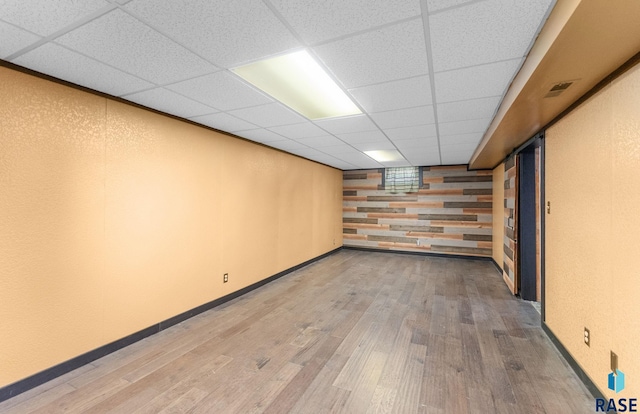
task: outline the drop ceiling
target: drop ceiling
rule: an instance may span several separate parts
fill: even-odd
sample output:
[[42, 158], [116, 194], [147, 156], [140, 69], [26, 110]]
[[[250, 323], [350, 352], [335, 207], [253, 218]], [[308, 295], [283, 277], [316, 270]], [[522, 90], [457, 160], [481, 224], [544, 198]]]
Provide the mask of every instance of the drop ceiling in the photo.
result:
[[[344, 0], [339, 2], [311, 0], [188, 0], [84, 0], [32, 1], [0, 0], [0, 59], [101, 92], [345, 170], [391, 166], [467, 164], [489, 126], [511, 82], [516, 75], [555, 2], [551, 0]], [[307, 50], [362, 110], [362, 115], [311, 121], [243, 81], [230, 70], [244, 64], [302, 49]], [[379, 164], [362, 151], [397, 149], [406, 160]]]

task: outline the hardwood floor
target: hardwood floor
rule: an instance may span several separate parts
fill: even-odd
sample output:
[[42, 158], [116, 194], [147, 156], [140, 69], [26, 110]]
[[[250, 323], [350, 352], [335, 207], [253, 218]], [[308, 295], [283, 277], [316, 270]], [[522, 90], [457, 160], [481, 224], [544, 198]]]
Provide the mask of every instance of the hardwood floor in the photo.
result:
[[70, 412], [97, 413], [307, 413], [593, 413], [593, 399], [539, 327], [539, 315], [531, 305], [513, 297], [490, 262], [343, 250], [234, 300], [112, 354], [0, 404], [0, 413], [47, 413]]

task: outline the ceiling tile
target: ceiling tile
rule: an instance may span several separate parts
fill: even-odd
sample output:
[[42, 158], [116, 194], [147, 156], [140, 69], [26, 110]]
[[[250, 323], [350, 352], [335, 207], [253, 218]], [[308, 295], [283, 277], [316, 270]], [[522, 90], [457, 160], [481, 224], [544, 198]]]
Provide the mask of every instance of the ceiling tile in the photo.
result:
[[477, 0], [427, 0], [427, 5], [429, 13], [432, 13], [444, 9], [461, 5], [467, 3], [472, 2]]
[[167, 86], [167, 88], [192, 98], [200, 102], [224, 111], [236, 109], [273, 102], [273, 100], [245, 83], [235, 76], [226, 71], [220, 71], [214, 73], [180, 82]]
[[396, 161], [382, 162], [381, 164], [385, 167], [406, 167], [411, 166], [411, 163], [407, 160], [399, 160], [401, 161]]
[[387, 138], [380, 130], [371, 131], [359, 132], [344, 134], [338, 134], [337, 136], [345, 142], [351, 144], [387, 140]]
[[230, 111], [229, 114], [233, 115], [262, 127], [269, 127], [281, 125], [300, 123], [305, 119], [280, 103], [272, 103], [264, 105]]
[[429, 158], [418, 159], [412, 160], [410, 161], [413, 166], [428, 166], [426, 167], [440, 165], [440, 163], [439, 158], [433, 158], [427, 157]]
[[124, 98], [133, 102], [174, 115], [186, 118], [218, 112], [217, 110], [187, 98], [176, 93], [162, 88], [154, 89], [133, 94], [127, 96]]
[[309, 159], [313, 159], [313, 157], [326, 157], [326, 154], [323, 153], [317, 150], [312, 148], [305, 147], [303, 148], [293, 149], [289, 151], [293, 154], [295, 154]]
[[512, 60], [450, 71], [435, 74], [436, 96], [437, 103], [467, 100], [477, 98], [497, 96], [502, 96], [520, 66], [522, 59]]
[[330, 146], [321, 148], [320, 151], [335, 157], [348, 155], [361, 154], [361, 152], [346, 144], [342, 144], [340, 145]]
[[423, 26], [421, 19], [417, 19], [369, 32], [319, 46], [313, 49], [337, 77], [346, 88], [351, 88], [426, 74], [428, 69]]
[[348, 170], [354, 169], [358, 168], [351, 164], [328, 155], [320, 155], [318, 156], [314, 156], [312, 160], [343, 170]]
[[112, 8], [111, 4], [103, 0], [84, 0], [80, 1], [74, 0], [40, 1], [9, 0], [2, 0], [0, 4], [1, 13], [0, 16], [3, 20], [43, 36], [47, 36], [96, 11], [105, 7]]
[[[378, 168], [381, 164], [365, 155], [361, 151], [398, 148], [412, 165], [426, 165], [466, 163], [494, 115], [503, 94], [517, 70], [543, 18], [553, 0], [535, 0], [519, 3], [506, 0], [423, 0], [429, 9], [430, 38], [434, 59], [436, 92], [430, 89], [421, 5], [418, 0], [351, 0], [325, 3], [308, 0], [236, 0], [227, 2], [203, 0], [177, 2], [170, 0], [60, 0], [53, 3], [0, 0], [0, 59], [41, 40], [41, 34], [70, 32], [16, 58], [12, 62], [86, 87], [119, 96], [153, 108], [340, 168]], [[301, 39], [309, 43], [318, 59], [368, 114], [312, 122], [258, 90], [224, 68], [302, 48]], [[437, 98], [439, 139], [437, 137], [432, 96]]]
[[455, 143], [450, 144], [445, 141], [442, 141], [440, 146], [442, 153], [447, 152], [454, 152], [469, 151], [473, 152], [476, 148], [476, 144], [467, 142], [463, 142]]
[[343, 171], [352, 170], [357, 170], [358, 168], [348, 163], [341, 160], [338, 160], [338, 162], [329, 164], [330, 163], [326, 163], [326, 164], [336, 168]]
[[327, 135], [327, 132], [310, 122], [305, 122], [303, 123], [272, 127], [270, 130], [291, 139], [299, 139], [303, 138], [316, 137], [320, 136]]
[[529, 46], [535, 37], [552, 0], [513, 1], [505, 0], [487, 0], [439, 13], [429, 17], [434, 69], [437, 72], [523, 57], [527, 54]]
[[409, 155], [408, 160], [412, 165], [417, 166], [434, 166], [440, 164], [440, 159], [439, 154], [437, 151], [433, 152], [428, 151], [423, 153], [418, 153], [414, 155]]
[[419, 1], [394, 0], [355, 0], [327, 3], [314, 0], [270, 0], [275, 7], [291, 25], [298, 34], [308, 43], [314, 43], [364, 30], [421, 14]]
[[385, 150], [388, 149], [397, 149], [388, 139], [383, 141], [379, 141], [360, 143], [353, 143], [352, 146], [361, 151]]
[[12, 62], [36, 71], [82, 86], [116, 96], [141, 90], [154, 85], [136, 77], [55, 44], [47, 43], [13, 60]]
[[434, 117], [433, 106], [427, 105], [413, 108], [390, 111], [369, 114], [380, 128], [385, 129], [419, 125], [432, 124], [435, 122]]
[[426, 125], [423, 125], [407, 127], [388, 129], [384, 130], [385, 134], [393, 141], [411, 139], [417, 138], [436, 137], [437, 133], [435, 124], [430, 124]]
[[468, 150], [464, 151], [449, 151], [447, 152], [443, 151], [442, 156], [442, 165], [449, 165], [468, 164], [472, 154], [473, 154], [473, 150]]
[[288, 139], [278, 141], [269, 141], [266, 145], [286, 151], [301, 149], [307, 149], [308, 147], [298, 142]]
[[231, 132], [243, 131], [257, 128], [255, 125], [225, 113], [217, 113], [215, 114], [189, 118], [193, 121], [222, 131]]
[[168, 83], [214, 71], [215, 67], [191, 52], [162, 35], [120, 10], [117, 9], [58, 38], [56, 42], [103, 62], [144, 79], [160, 84]]
[[193, 50], [216, 65], [227, 68], [301, 46], [290, 32], [261, 0], [212, 1], [208, 0], [177, 1], [169, 0], [137, 0], [124, 7], [171, 38]]
[[336, 118], [315, 121], [315, 124], [332, 134], [341, 134], [376, 130], [378, 129], [374, 123], [365, 115], [359, 115], [355, 116]]
[[440, 137], [440, 143], [445, 146], [449, 146], [454, 145], [463, 144], [467, 146], [472, 146], [475, 148], [482, 138], [484, 133], [480, 132], [481, 133], [472, 133], [455, 135], [443, 136]]
[[472, 133], [484, 133], [492, 119], [490, 118], [486, 118], [482, 119], [475, 119], [462, 121], [450, 122], [442, 122], [438, 124], [440, 136], [465, 134]]
[[239, 131], [234, 134], [257, 142], [266, 143], [274, 141], [281, 141], [285, 139], [285, 137], [265, 129], [260, 128], [244, 131]]
[[411, 78], [388, 82], [349, 90], [351, 94], [360, 105], [368, 112], [376, 112], [407, 108], [432, 104], [430, 82], [428, 76], [419, 76]]
[[337, 158], [354, 165], [358, 168], [378, 168], [382, 166], [381, 164], [366, 155], [362, 153], [354, 153], [352, 154], [336, 155], [336, 159]]
[[396, 141], [394, 142], [397, 147], [401, 150], [409, 149], [413, 148], [430, 147], [438, 147], [438, 141], [436, 137], [427, 137], [425, 138], [419, 138], [411, 139]]
[[41, 39], [40, 37], [7, 23], [0, 21], [0, 39], [3, 39], [0, 43], [0, 58], [4, 59], [8, 56], [33, 43]]
[[494, 97], [474, 99], [462, 101], [442, 103], [437, 105], [438, 119], [441, 122], [447, 122], [460, 121], [469, 119], [492, 118], [494, 115], [501, 100], [501, 96], [494, 96]]
[[326, 136], [313, 137], [297, 139], [297, 141], [306, 145], [310, 147], [319, 148], [330, 146], [342, 145], [343, 141], [333, 136], [329, 135], [324, 135]]

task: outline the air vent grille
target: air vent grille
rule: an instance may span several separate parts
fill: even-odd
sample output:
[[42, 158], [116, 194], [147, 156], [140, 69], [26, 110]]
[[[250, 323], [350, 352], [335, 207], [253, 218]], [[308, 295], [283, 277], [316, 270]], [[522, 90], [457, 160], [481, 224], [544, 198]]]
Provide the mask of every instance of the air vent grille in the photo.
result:
[[560, 95], [564, 92], [571, 86], [573, 85], [574, 81], [563, 81], [565, 82], [560, 82], [555, 84], [550, 88], [548, 92], [544, 97], [545, 98], [552, 98], [556, 97]]

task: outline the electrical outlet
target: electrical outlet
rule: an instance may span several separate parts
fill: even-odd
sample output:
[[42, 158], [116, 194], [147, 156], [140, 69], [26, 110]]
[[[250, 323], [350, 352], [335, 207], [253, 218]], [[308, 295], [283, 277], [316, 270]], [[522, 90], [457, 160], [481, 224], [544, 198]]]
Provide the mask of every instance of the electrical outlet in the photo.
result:
[[590, 331], [585, 326], [584, 331], [584, 343], [588, 346], [590, 347]]
[[223, 276], [223, 283], [227, 283], [229, 278], [228, 273], [225, 273]]

